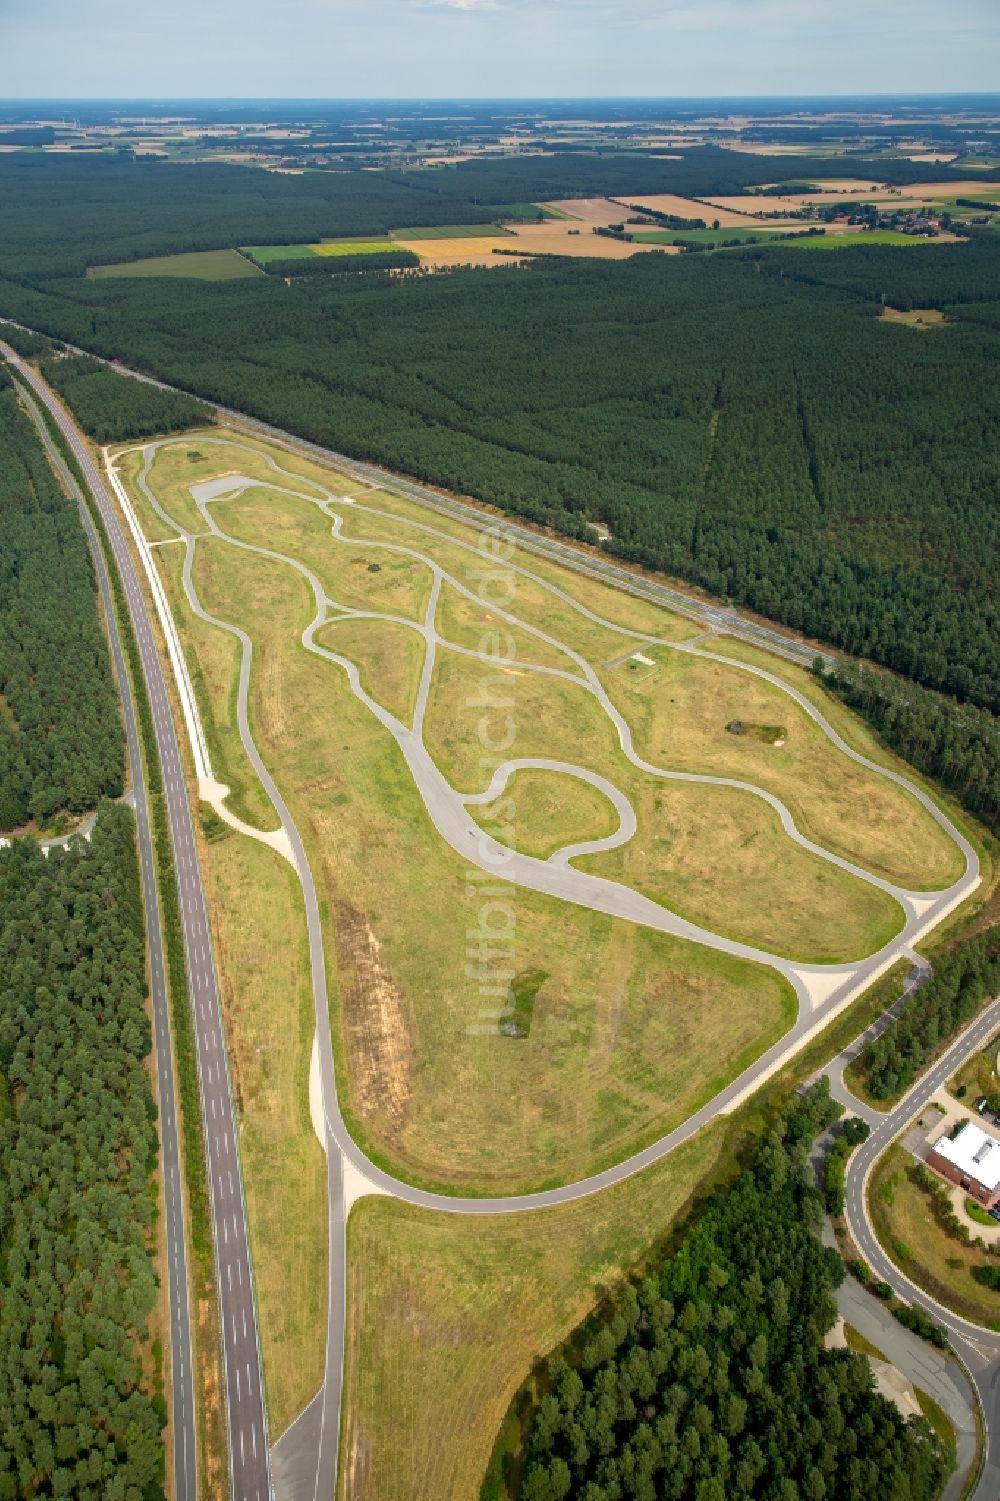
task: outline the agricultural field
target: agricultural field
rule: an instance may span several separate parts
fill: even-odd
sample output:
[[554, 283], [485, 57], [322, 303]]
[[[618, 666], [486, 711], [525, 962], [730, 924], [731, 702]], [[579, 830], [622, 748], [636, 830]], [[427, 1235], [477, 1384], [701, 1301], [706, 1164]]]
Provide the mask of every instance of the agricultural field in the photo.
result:
[[[777, 230], [763, 223], [754, 228], [737, 228], [693, 230], [638, 230], [632, 233], [633, 242], [638, 244], [667, 245], [683, 245], [690, 244], [714, 248], [720, 245], [766, 243], [768, 239], [794, 233], [788, 230]], [[805, 233], [804, 227], [798, 233]]]
[[97, 265], [88, 268], [87, 276], [94, 279], [172, 277], [217, 281], [241, 279], [261, 275], [260, 271], [245, 256], [235, 249], [212, 250], [147, 258], [110, 265]]
[[315, 257], [329, 257], [372, 254], [384, 254], [397, 250], [398, 246], [388, 239], [332, 239], [310, 244], [255, 246], [242, 247], [243, 253], [261, 266], [277, 261], [308, 259]]
[[811, 236], [789, 243], [802, 250], [836, 250], [859, 245], [925, 246], [937, 243], [946, 236], [931, 237], [909, 234], [894, 230], [864, 230], [854, 231], [847, 230], [819, 236]]
[[494, 223], [481, 224], [442, 225], [418, 228], [400, 229], [392, 231], [392, 238], [404, 241], [430, 241], [469, 238], [496, 238], [501, 237], [508, 232], [505, 227]]

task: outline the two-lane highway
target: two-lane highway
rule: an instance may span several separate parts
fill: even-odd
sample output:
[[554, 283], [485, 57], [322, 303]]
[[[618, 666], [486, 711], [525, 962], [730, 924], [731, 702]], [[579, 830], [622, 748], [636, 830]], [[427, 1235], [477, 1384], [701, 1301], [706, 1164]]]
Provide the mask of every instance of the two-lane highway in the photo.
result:
[[35, 371], [1, 343], [0, 351], [51, 414], [70, 447], [101, 516], [123, 586], [143, 671], [162, 773], [166, 811], [173, 851], [197, 1051], [210, 1198], [213, 1219], [233, 1501], [270, 1501], [270, 1463], [254, 1292], [238, 1141], [210, 929], [181, 754], [175, 731], [171, 704], [139, 576], [114, 507], [82, 437], [66, 410]]

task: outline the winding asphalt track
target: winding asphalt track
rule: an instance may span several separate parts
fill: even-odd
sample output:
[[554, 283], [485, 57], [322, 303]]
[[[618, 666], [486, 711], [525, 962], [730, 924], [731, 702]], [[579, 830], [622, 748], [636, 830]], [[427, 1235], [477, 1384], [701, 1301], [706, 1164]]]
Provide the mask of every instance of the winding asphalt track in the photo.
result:
[[[454, 1213], [491, 1215], [562, 1204], [617, 1182], [667, 1154], [752, 1089], [814, 1029], [897, 957], [906, 944], [970, 892], [979, 881], [976, 854], [930, 799], [899, 776], [865, 760], [847, 746], [810, 702], [770, 673], [734, 662], [788, 692], [846, 755], [911, 791], [956, 841], [966, 858], [966, 874], [945, 893], [915, 894], [891, 888], [908, 910], [905, 932], [882, 951], [857, 964], [842, 966], [792, 966], [770, 954], [711, 935], [626, 888], [559, 865], [516, 855], [487, 837], [468, 815], [466, 798], [449, 786], [425, 750], [420, 732], [437, 638], [433, 618], [444, 571], [427, 559], [435, 578], [424, 623], [402, 622], [422, 631], [428, 648], [412, 728], [401, 723], [363, 690], [355, 664], [315, 644], [314, 633], [328, 618], [329, 599], [319, 578], [296, 559], [231, 538], [216, 522], [209, 504], [246, 486], [238, 475], [228, 485], [191, 489], [209, 531], [242, 549], [289, 564], [307, 579], [315, 600], [315, 615], [302, 636], [304, 646], [337, 663], [346, 673], [353, 692], [393, 735], [407, 761], [438, 833], [469, 862], [506, 879], [771, 965], [789, 976], [803, 1002], [809, 1002], [805, 976], [811, 972], [836, 975], [841, 983], [810, 1011], [805, 1003], [792, 1030], [725, 1090], [668, 1136], [606, 1172], [547, 1192], [504, 1198], [459, 1198], [427, 1192], [398, 1181], [369, 1161], [354, 1143], [340, 1114], [334, 1079], [322, 934], [317, 896], [304, 846], [292, 817], [256, 747], [247, 716], [253, 645], [245, 631], [204, 611], [194, 585], [191, 568], [196, 539], [160, 506], [148, 482], [157, 445], [147, 445], [138, 484], [161, 518], [179, 532], [185, 541], [184, 584], [191, 606], [201, 618], [237, 636], [242, 646], [236, 722], [245, 753], [269, 796], [290, 843], [304, 892], [312, 967], [320, 1075], [330, 1177], [330, 1291], [325, 1386], [318, 1396], [320, 1429], [313, 1495], [329, 1496], [336, 1482], [337, 1439], [343, 1347], [344, 1211], [338, 1175], [345, 1160], [372, 1184], [410, 1203]], [[792, 836], [805, 843], [782, 805], [768, 796], [790, 823]], [[820, 854], [850, 869], [858, 869], [822, 850]], [[625, 721], [622, 749], [632, 749]], [[587, 663], [577, 656], [578, 666], [593, 678]], [[349, 615], [373, 614], [335, 607]], [[559, 767], [578, 775], [581, 768]], [[683, 777], [693, 781], [726, 779]]]
[[[968, 1057], [981, 1048], [1000, 1026], [1000, 998], [988, 1005], [930, 1069], [919, 1079], [892, 1111], [880, 1115], [868, 1139], [848, 1159], [845, 1186], [845, 1215], [851, 1235], [867, 1264], [907, 1303], [918, 1306], [946, 1329], [952, 1344], [972, 1377], [982, 1409], [987, 1433], [987, 1448], [983, 1467], [972, 1501], [996, 1501], [1000, 1494], [1000, 1334], [959, 1317], [909, 1280], [884, 1251], [873, 1229], [867, 1209], [867, 1184], [875, 1163]], [[833, 1066], [840, 1064], [841, 1097], [869, 1121], [873, 1113], [853, 1099], [842, 1080], [843, 1055]]]
[[[132, 560], [124, 543], [115, 512], [83, 444], [63, 409], [36, 375], [15, 358], [13, 362], [53, 412], [70, 441], [107, 522], [129, 602], [151, 691], [158, 742], [165, 765], [165, 778], [172, 833], [178, 853], [178, 873], [199, 1044], [199, 1059], [206, 1110], [206, 1142], [208, 1147], [217, 1238], [222, 1236], [229, 1247], [227, 1213], [232, 1213], [231, 1205], [224, 1203], [226, 1184], [222, 1175], [231, 1171], [221, 1159], [230, 1150], [236, 1166], [236, 1185], [239, 1181], [238, 1158], [223, 1046], [217, 992], [206, 917], [177, 743], [170, 717], [170, 706]], [[238, 717], [245, 748], [270, 795], [290, 837], [306, 895], [306, 908], [313, 965], [322, 1094], [328, 1137], [328, 1158], [338, 1166], [331, 1174], [331, 1230], [334, 1226], [335, 1206], [343, 1203], [338, 1173], [342, 1157], [372, 1183], [409, 1202], [455, 1213], [489, 1214], [514, 1212], [566, 1202], [621, 1180], [668, 1153], [754, 1087], [777, 1064], [792, 1053], [806, 1031], [822, 1023], [832, 1010], [846, 1003], [848, 996], [865, 987], [880, 966], [875, 961], [885, 957], [886, 951], [855, 966], [844, 966], [844, 982], [807, 1016], [800, 1016], [795, 1028], [740, 1078], [669, 1136], [607, 1172], [548, 1192], [500, 1199], [455, 1198], [429, 1193], [400, 1182], [371, 1164], [353, 1143], [338, 1109], [334, 1082], [318, 906], [301, 840], [269, 774], [257, 754], [247, 722], [246, 703], [252, 647], [248, 639], [238, 630], [244, 644]], [[238, 1209], [233, 1221], [233, 1249], [224, 1253], [222, 1244], [217, 1244], [226, 1362], [226, 1386], [229, 1411], [234, 1487], [237, 1497], [254, 1496], [254, 1474], [263, 1481], [256, 1488], [257, 1499], [267, 1495], [267, 1454], [255, 1319], [253, 1326], [253, 1361], [246, 1364], [247, 1376], [256, 1375], [241, 1391], [239, 1362], [232, 1359], [239, 1336], [235, 1317], [232, 1322], [233, 1350], [229, 1344], [229, 1314], [248, 1307], [253, 1316], [253, 1302], [242, 1197], [231, 1176], [228, 1183], [229, 1193], [238, 1200]], [[321, 1429], [328, 1437], [322, 1441], [316, 1472], [314, 1493], [321, 1498], [332, 1494], [336, 1476], [336, 1437], [338, 1420], [343, 1329], [343, 1290], [341, 1285], [339, 1298], [331, 1298], [327, 1348], [327, 1382], [321, 1395], [323, 1407]], [[955, 904], [976, 885], [978, 873], [975, 855], [930, 800], [903, 779], [876, 766], [872, 769], [901, 783], [925, 804], [939, 823], [946, 827], [966, 854], [967, 873], [953, 888], [921, 901], [921, 910], [912, 909], [905, 938], [901, 935], [885, 962], [889, 964], [907, 939], [914, 937], [916, 929], [930, 927], [947, 907]], [[844, 745], [811, 705], [778, 679], [773, 679], [783, 691], [790, 692], [852, 759], [870, 765]], [[253, 1473], [244, 1446], [245, 1424], [252, 1414], [259, 1418], [261, 1443], [258, 1449], [254, 1430]], [[420, 761], [414, 732], [405, 728], [396, 738], [415, 772]], [[209, 1103], [220, 1102], [219, 1088], [224, 1093], [225, 1119], [220, 1131], [216, 1126], [216, 1110], [209, 1121]], [[331, 1282], [343, 1276], [342, 1222], [338, 1257], [331, 1257]], [[354, 692], [367, 701], [352, 665], [336, 657], [347, 672]], [[233, 1304], [233, 1266], [246, 1269], [246, 1276], [239, 1279], [239, 1299]], [[457, 794], [445, 784], [451, 819]], [[774, 957], [751, 950], [747, 956], [775, 964]], [[646, 921], [631, 911], [618, 914], [632, 921]], [[484, 864], [466, 848], [461, 852], [475, 864]], [[244, 1322], [242, 1339], [249, 1341], [250, 1331]], [[771, 675], [759, 669], [749, 669], [768, 679]], [[598, 886], [614, 888], [616, 883], [600, 882]], [[580, 556], [569, 549], [576, 567]], [[549, 890], [549, 872], [541, 889]], [[510, 852], [500, 846], [505, 862]], [[471, 512], [481, 525], [481, 513]], [[814, 967], [827, 972], [838, 967]], [[440, 777], [431, 763], [427, 770]], [[709, 934], [714, 944], [725, 944]], [[476, 829], [476, 837], [481, 841], [483, 832]], [[214, 1091], [211, 1069], [215, 1066]], [[634, 576], [625, 573], [630, 585]], [[379, 484], [388, 478], [379, 474]], [[331, 455], [322, 455], [328, 463]], [[527, 868], [520, 875], [531, 874]], [[614, 905], [605, 910], [619, 910]], [[700, 934], [694, 941], [704, 941]], [[502, 872], [509, 877], [509, 868]]]
[[[240, 1159], [211, 937], [181, 756], [173, 721], [172, 708], [137, 570], [122, 531], [119, 516], [73, 420], [37, 373], [2, 343], [0, 351], [51, 414], [69, 444], [103, 520], [123, 586], [144, 675], [163, 778], [165, 804], [174, 857], [197, 1050], [209, 1190], [213, 1221], [232, 1492], [235, 1501], [268, 1501], [271, 1492], [269, 1446]], [[179, 1184], [180, 1166], [174, 1132], [172, 1173]]]
[[196, 1409], [190, 1327], [189, 1289], [183, 1189], [181, 1185], [174, 1074], [168, 996], [149, 807], [136, 714], [104, 554], [89, 511], [75, 479], [54, 444], [32, 397], [19, 385], [19, 395], [32, 417], [51, 463], [78, 506], [92, 556], [106, 620], [123, 711], [139, 852], [155, 1044], [159, 1107], [158, 1127], [163, 1163], [167, 1285], [170, 1332], [172, 1467], [174, 1501], [196, 1501], [198, 1487]]

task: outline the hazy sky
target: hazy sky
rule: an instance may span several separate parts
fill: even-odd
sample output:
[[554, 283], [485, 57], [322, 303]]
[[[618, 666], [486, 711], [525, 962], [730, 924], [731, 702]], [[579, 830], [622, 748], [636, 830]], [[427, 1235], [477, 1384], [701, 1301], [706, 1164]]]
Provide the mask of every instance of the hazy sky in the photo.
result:
[[992, 90], [1000, 87], [1000, 3], [996, 0], [0, 0], [0, 97], [304, 96], [341, 97], [766, 94]]

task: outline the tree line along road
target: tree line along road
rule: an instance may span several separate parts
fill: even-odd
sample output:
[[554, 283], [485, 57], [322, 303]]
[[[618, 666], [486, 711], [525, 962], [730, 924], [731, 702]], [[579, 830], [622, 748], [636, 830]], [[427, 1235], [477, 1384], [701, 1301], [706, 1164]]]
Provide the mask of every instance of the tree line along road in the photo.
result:
[[[38, 374], [2, 342], [0, 352], [49, 411], [67, 442], [101, 515], [122, 584], [143, 671], [162, 774], [165, 807], [174, 860], [196, 1044], [210, 1200], [213, 1220], [230, 1471], [234, 1501], [268, 1501], [271, 1493], [270, 1462], [254, 1290], [238, 1142], [212, 942], [181, 755], [168, 692], [136, 567], [108, 492], [72, 419]], [[175, 1175], [181, 1170], [173, 1136]]]

